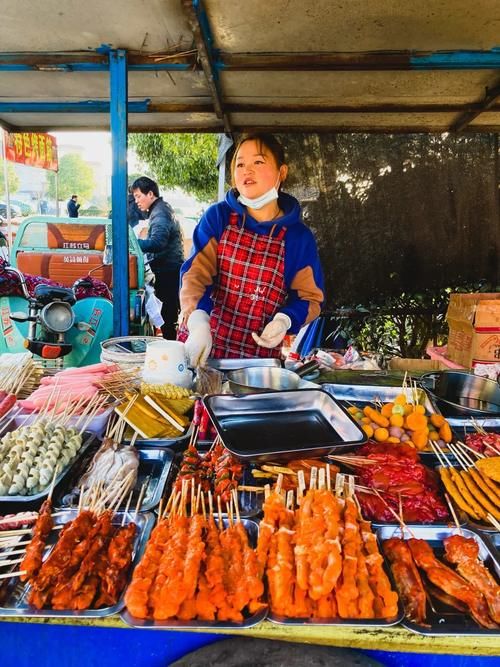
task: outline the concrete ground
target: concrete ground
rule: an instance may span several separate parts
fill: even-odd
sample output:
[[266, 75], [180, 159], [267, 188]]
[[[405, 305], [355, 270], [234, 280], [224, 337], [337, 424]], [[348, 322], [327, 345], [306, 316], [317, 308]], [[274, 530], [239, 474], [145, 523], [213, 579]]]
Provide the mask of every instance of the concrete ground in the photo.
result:
[[366, 656], [358, 651], [349, 649], [266, 640], [238, 637], [215, 643], [204, 647], [186, 655], [181, 659], [171, 663], [170, 667], [319, 667], [381, 667], [381, 663]]

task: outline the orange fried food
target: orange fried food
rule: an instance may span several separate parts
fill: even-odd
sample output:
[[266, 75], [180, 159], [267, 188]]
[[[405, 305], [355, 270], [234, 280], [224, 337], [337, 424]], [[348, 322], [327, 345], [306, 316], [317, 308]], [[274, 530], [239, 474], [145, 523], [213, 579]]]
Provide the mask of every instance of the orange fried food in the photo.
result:
[[431, 583], [443, 590], [448, 594], [463, 602], [469, 607], [471, 615], [478, 624], [489, 629], [498, 629], [498, 625], [490, 618], [484, 596], [453, 570], [442, 563], [436, 558], [430, 545], [425, 541], [412, 538], [407, 541], [418, 568], [424, 570]]
[[403, 603], [406, 617], [410, 620], [421, 625], [425, 623], [426, 613], [426, 593], [419, 573], [409, 548], [405, 540], [398, 538], [391, 538], [383, 542], [383, 550], [391, 565], [391, 569], [394, 576], [395, 582]]
[[494, 578], [479, 557], [479, 545], [474, 538], [466, 538], [460, 535], [453, 535], [443, 540], [446, 558], [449, 562], [455, 565], [459, 574], [465, 579], [478, 591], [483, 595], [487, 603], [490, 615], [495, 622], [500, 624], [500, 587], [496, 582]]
[[43, 503], [33, 529], [33, 536], [29, 545], [27, 546], [25, 555], [20, 566], [20, 570], [26, 572], [19, 578], [23, 581], [29, 580], [38, 573], [43, 561], [43, 553], [45, 549], [47, 539], [53, 527], [52, 510], [52, 506], [51, 499], [49, 498]]

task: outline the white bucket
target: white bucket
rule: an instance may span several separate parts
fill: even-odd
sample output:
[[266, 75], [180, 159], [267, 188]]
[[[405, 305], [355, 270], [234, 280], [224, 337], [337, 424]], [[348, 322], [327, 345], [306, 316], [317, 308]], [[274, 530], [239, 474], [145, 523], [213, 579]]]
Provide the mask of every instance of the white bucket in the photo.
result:
[[152, 342], [148, 342], [146, 352], [142, 375], [145, 382], [155, 384], [171, 383], [182, 387], [191, 388], [192, 382], [192, 374], [188, 367], [188, 361], [185, 349], [184, 343], [162, 339]]

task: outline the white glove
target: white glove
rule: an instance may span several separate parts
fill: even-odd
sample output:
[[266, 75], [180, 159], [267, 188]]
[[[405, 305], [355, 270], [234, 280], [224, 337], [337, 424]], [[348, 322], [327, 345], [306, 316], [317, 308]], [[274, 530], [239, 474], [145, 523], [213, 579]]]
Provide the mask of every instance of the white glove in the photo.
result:
[[187, 321], [187, 326], [189, 333], [188, 337], [185, 343], [185, 348], [191, 368], [196, 368], [200, 366], [204, 366], [212, 348], [212, 339], [209, 314], [205, 310], [197, 309], [192, 312]]
[[267, 348], [274, 348], [281, 343], [291, 325], [291, 320], [289, 316], [283, 313], [277, 313], [274, 317], [272, 321], [267, 324], [260, 335], [260, 336], [252, 331], [252, 336], [255, 342], [260, 346]]

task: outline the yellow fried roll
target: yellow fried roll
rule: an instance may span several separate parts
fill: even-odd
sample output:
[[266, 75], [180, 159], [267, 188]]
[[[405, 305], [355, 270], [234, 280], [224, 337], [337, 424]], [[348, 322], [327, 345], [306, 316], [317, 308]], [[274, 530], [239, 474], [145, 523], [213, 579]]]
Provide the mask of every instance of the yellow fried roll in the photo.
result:
[[470, 474], [463, 470], [460, 474], [466, 485], [469, 490], [474, 497], [482, 506], [485, 510], [493, 515], [496, 519], [500, 519], [500, 512], [495, 506], [484, 494], [481, 489], [472, 478]]
[[469, 473], [478, 485], [487, 496], [496, 506], [500, 508], [500, 490], [495, 486], [493, 481], [479, 471], [472, 467], [468, 469]]
[[471, 493], [460, 474], [457, 470], [452, 467], [448, 470], [450, 470], [451, 477], [458, 489], [460, 493], [467, 503], [480, 518], [486, 521], [487, 519], [487, 514], [482, 506]]
[[481, 517], [472, 510], [460, 493], [454, 482], [453, 482], [448, 468], [440, 467], [439, 471], [441, 479], [446, 490], [459, 508], [475, 519], [479, 521]]

